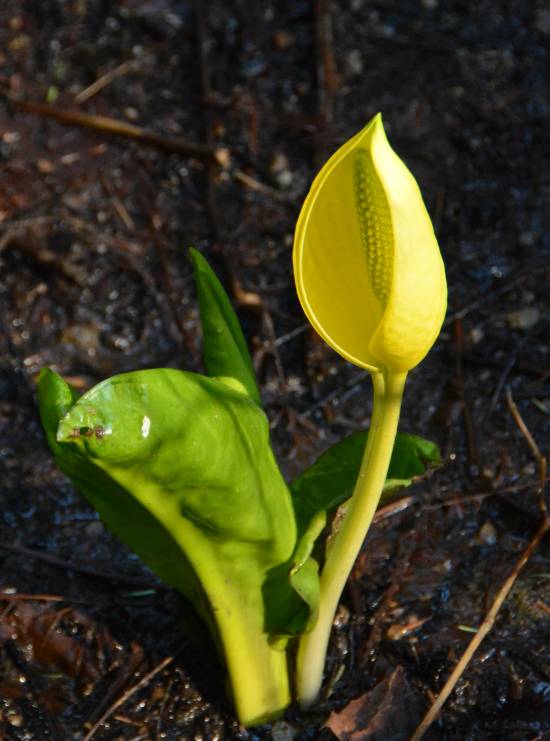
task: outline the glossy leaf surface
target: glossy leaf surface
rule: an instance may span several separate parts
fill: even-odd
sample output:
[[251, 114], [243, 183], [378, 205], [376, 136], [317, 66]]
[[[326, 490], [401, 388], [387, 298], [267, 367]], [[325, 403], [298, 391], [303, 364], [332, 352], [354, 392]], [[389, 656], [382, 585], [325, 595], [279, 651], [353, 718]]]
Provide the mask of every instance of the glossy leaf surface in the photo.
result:
[[[279, 572], [290, 559], [295, 546], [296, 530], [290, 494], [276, 464], [269, 443], [268, 423], [260, 407], [245, 393], [233, 389], [218, 380], [170, 369], [131, 372], [106, 380], [75, 401], [75, 394], [58, 375], [46, 370], [41, 375], [39, 390], [42, 420], [57, 463], [94, 506], [108, 526], [137, 553], [168, 584], [178, 588], [192, 600], [221, 642], [230, 673], [241, 722], [258, 722], [281, 710], [289, 700], [285, 657], [270, 646], [268, 625], [280, 623], [279, 604], [295, 604], [296, 596], [286, 579], [272, 580], [271, 603], [264, 600], [264, 585], [272, 572]], [[251, 676], [253, 692], [237, 678], [246, 666]], [[257, 703], [251, 700], [256, 692], [262, 694]]]

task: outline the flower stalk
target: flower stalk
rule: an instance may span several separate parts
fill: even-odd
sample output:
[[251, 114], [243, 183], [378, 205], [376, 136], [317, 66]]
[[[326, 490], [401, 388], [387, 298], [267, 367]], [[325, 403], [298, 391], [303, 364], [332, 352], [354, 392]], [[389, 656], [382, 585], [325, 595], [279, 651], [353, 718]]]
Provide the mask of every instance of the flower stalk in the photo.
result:
[[326, 654], [334, 615], [350, 572], [358, 555], [375, 513], [386, 478], [395, 439], [406, 377], [406, 373], [374, 372], [372, 376], [374, 394], [373, 411], [368, 439], [354, 492], [346, 507], [346, 512], [340, 527], [327, 548], [326, 558], [320, 579], [320, 608], [318, 620], [313, 630], [300, 638], [297, 656], [297, 696], [304, 710], [314, 703], [321, 688]]
[[361, 548], [381, 496], [392, 454], [407, 373], [424, 358], [438, 335], [446, 309], [446, 285], [444, 268], [433, 228], [414, 177], [388, 143], [379, 114], [360, 132], [343, 145], [327, 162], [316, 177], [298, 219], [293, 256], [297, 292], [303, 309], [314, 328], [340, 356], [372, 373], [374, 393], [373, 417], [355, 488], [337, 532], [328, 542], [320, 576], [319, 618], [311, 631], [301, 636], [297, 654], [297, 697], [304, 708], [314, 703], [320, 690], [331, 626], [345, 583]]

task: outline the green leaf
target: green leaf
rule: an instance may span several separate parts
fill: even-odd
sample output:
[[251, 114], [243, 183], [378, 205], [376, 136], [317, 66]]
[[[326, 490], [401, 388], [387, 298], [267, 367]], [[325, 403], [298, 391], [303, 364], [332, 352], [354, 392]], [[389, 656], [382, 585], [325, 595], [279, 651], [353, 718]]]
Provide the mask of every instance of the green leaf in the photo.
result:
[[[260, 407], [246, 394], [215, 379], [171, 369], [130, 372], [102, 382], [79, 398], [57, 374], [43, 370], [39, 384], [41, 416], [57, 464], [92, 503], [108, 526], [137, 553], [166, 582], [186, 594], [207, 621], [225, 655], [239, 716], [244, 723], [260, 722], [277, 714], [288, 702], [286, 658], [271, 642], [270, 625], [280, 627], [281, 619], [290, 620], [298, 601], [287, 579], [271, 579], [271, 602], [265, 602], [265, 585], [272, 574], [284, 571], [295, 548], [296, 530], [290, 494], [270, 449], [268, 421]], [[288, 610], [280, 614], [279, 604], [287, 604]]]
[[[347, 437], [323, 453], [314, 464], [304, 471], [290, 486], [293, 499], [299, 538], [306, 531], [313, 516], [320, 511], [330, 511], [351, 496], [359, 471], [368, 434], [368, 429]], [[422, 475], [429, 469], [442, 464], [439, 450], [436, 444], [417, 436], [399, 433], [396, 438], [384, 490], [385, 495], [392, 493], [398, 488], [409, 486], [415, 478]]]
[[[131, 547], [166, 584], [184, 593], [196, 606], [199, 611], [204, 612], [203, 607], [202, 589], [193, 568], [167, 529], [130, 491], [100, 466], [96, 464], [76, 442], [65, 442], [57, 440], [59, 423], [78, 400], [78, 394], [58, 375], [48, 369], [42, 369], [39, 380], [39, 397], [41, 418], [48, 442], [58, 466], [85, 496], [100, 515], [106, 526]], [[68, 431], [67, 438], [80, 433], [80, 426]]]
[[[321, 455], [316, 462], [298, 477], [291, 485], [297, 528], [297, 546], [293, 555], [290, 581], [293, 587], [308, 604], [310, 611], [306, 629], [310, 629], [315, 623], [319, 599], [317, 569], [317, 563], [311, 555], [319, 536], [325, 527], [327, 515], [351, 496], [359, 471], [368, 434], [366, 430], [345, 438]], [[387, 497], [399, 489], [410, 485], [414, 479], [422, 475], [429, 469], [442, 464], [437, 445], [415, 435], [397, 434], [383, 494]]]
[[227, 295], [220, 282], [204, 257], [196, 250], [192, 248], [190, 253], [193, 264], [199, 302], [204, 341], [204, 357], [208, 374], [212, 377], [229, 377], [237, 380], [256, 403], [260, 404], [260, 396], [251, 359], [241, 327]]
[[416, 479], [424, 475], [428, 470], [439, 467], [442, 463], [439, 447], [433, 442], [418, 436], [401, 433], [396, 436], [384, 491], [386, 497], [397, 489], [408, 486]]

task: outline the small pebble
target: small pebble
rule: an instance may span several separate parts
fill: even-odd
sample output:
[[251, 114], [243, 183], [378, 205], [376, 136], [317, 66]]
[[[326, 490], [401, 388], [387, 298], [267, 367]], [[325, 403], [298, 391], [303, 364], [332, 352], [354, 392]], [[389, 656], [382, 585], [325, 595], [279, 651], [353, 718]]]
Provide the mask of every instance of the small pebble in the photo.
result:
[[388, 640], [395, 641], [400, 640], [416, 630], [424, 624], [427, 620], [427, 618], [419, 618], [415, 615], [411, 615], [408, 621], [402, 624], [394, 624], [389, 627], [386, 632], [386, 637]]
[[336, 628], [340, 628], [349, 623], [350, 617], [350, 613], [348, 609], [344, 605], [340, 605], [337, 610], [333, 622], [333, 626]]
[[540, 317], [540, 311], [535, 307], [527, 307], [522, 309], [512, 312], [507, 315], [507, 319], [509, 326], [513, 329], [520, 329], [527, 330], [533, 327], [538, 321]]
[[276, 176], [277, 184], [282, 188], [288, 188], [292, 184], [294, 177], [293, 173], [289, 170], [284, 170]]
[[445, 559], [434, 566], [433, 570], [438, 573], [445, 574], [449, 574], [452, 570], [452, 559]]
[[285, 721], [279, 721], [274, 724], [272, 728], [272, 737], [273, 741], [293, 741], [296, 734], [296, 730], [290, 724]]
[[38, 171], [43, 174], [47, 174], [51, 173], [54, 169], [54, 164], [49, 160], [41, 158], [36, 161], [36, 167]]
[[536, 240], [536, 233], [529, 231], [525, 231], [527, 232], [522, 232], [519, 236], [518, 240], [520, 245], [525, 247], [529, 247], [533, 246]]
[[476, 537], [476, 542], [480, 545], [494, 545], [497, 540], [497, 534], [496, 530], [494, 526], [490, 521], [486, 521], [482, 526], [479, 531]]
[[21, 15], [17, 15], [10, 18], [8, 23], [10, 30], [17, 32], [22, 30], [24, 24], [24, 20]]
[[470, 333], [471, 340], [473, 344], [477, 344], [484, 338], [484, 334], [483, 330], [479, 327], [473, 327]]
[[276, 175], [284, 171], [289, 169], [289, 163], [288, 159], [284, 154], [280, 152], [276, 152], [273, 156], [269, 168], [272, 173]]
[[19, 728], [23, 727], [24, 721], [23, 717], [17, 713], [7, 713], [7, 718], [8, 722], [14, 727]]
[[280, 30], [275, 32], [273, 36], [273, 42], [275, 47], [279, 50], [283, 51], [287, 49], [293, 44], [294, 38], [292, 34], [284, 30]]
[[346, 69], [349, 75], [355, 76], [362, 74], [363, 70], [364, 70], [363, 57], [359, 49], [352, 49], [347, 55], [345, 61]]
[[96, 537], [101, 536], [104, 532], [104, 527], [102, 523], [98, 520], [92, 522], [86, 527], [85, 531], [87, 536], [92, 537]]

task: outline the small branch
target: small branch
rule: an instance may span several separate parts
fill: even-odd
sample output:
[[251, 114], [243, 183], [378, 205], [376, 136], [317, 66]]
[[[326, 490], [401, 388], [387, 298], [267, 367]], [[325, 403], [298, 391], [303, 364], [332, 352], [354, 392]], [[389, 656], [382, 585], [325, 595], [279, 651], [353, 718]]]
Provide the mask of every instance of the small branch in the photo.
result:
[[508, 388], [506, 394], [509, 408], [514, 420], [525, 438], [534, 457], [536, 458], [539, 470], [539, 479], [536, 492], [542, 514], [542, 522], [533, 538], [516, 563], [511, 573], [502, 585], [495, 598], [480, 627], [468, 646], [446, 683], [413, 735], [410, 741], [419, 741], [430, 727], [434, 721], [482, 642], [492, 628], [498, 613], [522, 570], [544, 537], [550, 530], [550, 517], [544, 499], [544, 486], [547, 468], [546, 458], [542, 455], [537, 444], [526, 425], [512, 397]]
[[528, 443], [529, 447], [539, 466], [539, 473], [543, 479], [545, 471], [541, 471], [541, 462], [544, 467], [544, 459], [537, 444], [526, 425], [513, 399], [510, 389], [506, 389], [506, 397], [509, 409], [518, 427]]
[[462, 407], [462, 411], [469, 463], [472, 468], [478, 471], [480, 466], [480, 459], [475, 432], [465, 387], [463, 368], [464, 332], [462, 321], [458, 318], [454, 324], [455, 373], [454, 384]]
[[41, 102], [22, 99], [3, 89], [0, 94], [21, 110], [44, 117], [53, 119], [64, 125], [74, 125], [94, 130], [103, 133], [134, 140], [144, 144], [165, 150], [214, 162], [222, 166], [226, 166], [228, 159], [228, 151], [224, 148], [216, 148], [190, 142], [180, 137], [173, 137], [165, 136], [137, 126], [109, 117], [86, 114], [73, 109], [63, 109]]
[[107, 690], [99, 703], [95, 708], [84, 724], [84, 728], [92, 728], [103, 715], [108, 708], [110, 708], [115, 699], [119, 694], [127, 685], [130, 680], [140, 668], [144, 660], [144, 653], [142, 647], [132, 640], [131, 645], [131, 654], [127, 662], [120, 667], [113, 681]]
[[[318, 106], [322, 129], [333, 123], [334, 116], [334, 96], [338, 86], [338, 81], [334, 59], [333, 44], [332, 14], [331, 0], [315, 0], [313, 6], [316, 47], [316, 74]], [[316, 148], [315, 155], [315, 163], [319, 168], [326, 158], [326, 146], [322, 137]]]
[[496, 617], [520, 573], [543, 538], [550, 529], [550, 519], [544, 519], [533, 539], [518, 560], [512, 571], [501, 587], [490, 609], [486, 615], [482, 624], [470, 643], [438, 696], [412, 737], [410, 741], [420, 741], [434, 721], [482, 642], [493, 627]]
[[247, 174], [236, 167], [232, 173], [233, 178], [251, 190], [266, 195], [279, 202], [288, 202], [292, 200], [291, 196], [289, 194], [272, 187]]
[[115, 79], [124, 75], [136, 66], [136, 59], [129, 59], [110, 70], [95, 80], [96, 81], [84, 89], [74, 97], [75, 104], [82, 104], [94, 96], [108, 85]]
[[532, 280], [533, 276], [547, 273], [550, 269], [549, 264], [538, 265], [537, 264], [526, 267], [523, 273], [513, 280], [504, 280], [497, 286], [486, 292], [461, 309], [447, 316], [443, 324], [443, 328], [453, 324], [458, 319], [462, 319], [469, 315], [473, 311], [481, 306], [493, 303], [500, 295], [520, 286], [525, 282]]
[[490, 417], [496, 408], [500, 395], [510, 373], [516, 364], [520, 354], [531, 338], [531, 333], [529, 330], [521, 341], [510, 355], [507, 362], [504, 367], [498, 381], [488, 409], [483, 417], [482, 421], [484, 421]]
[[152, 589], [159, 590], [163, 589], [162, 585], [156, 584], [139, 579], [117, 574], [111, 574], [98, 571], [90, 567], [78, 565], [64, 559], [39, 551], [12, 544], [0, 543], [0, 548], [13, 553], [60, 568], [66, 571], [72, 571], [85, 574], [93, 577], [109, 581], [113, 583], [128, 585], [135, 588]]
[[125, 692], [108, 708], [85, 736], [83, 741], [89, 741], [95, 734], [107, 719], [133, 695], [148, 684], [152, 679], [173, 661], [173, 656], [168, 656], [160, 664], [142, 678], [137, 684], [130, 688]]
[[7, 594], [0, 592], [0, 602], [38, 601], [47, 602], [74, 602], [73, 598], [64, 597], [59, 595], [37, 594], [25, 594], [23, 593]]
[[508, 388], [506, 392], [507, 403], [514, 420], [525, 439], [531, 451], [537, 462], [539, 475], [539, 483], [536, 494], [537, 494], [539, 505], [543, 518], [549, 519], [548, 511], [544, 497], [544, 486], [547, 475], [547, 459], [542, 454], [537, 444], [526, 425], [513, 399], [510, 389]]
[[333, 48], [333, 38], [331, 10], [331, 0], [314, 0], [314, 16], [317, 51], [317, 79], [319, 107], [324, 124], [333, 122], [334, 94], [337, 88], [337, 79]]
[[[195, 0], [194, 4], [196, 40], [197, 48], [199, 81], [201, 93], [201, 98], [203, 102], [210, 100], [212, 95], [212, 90], [210, 82], [210, 72], [208, 54], [207, 22], [209, 9], [209, 4], [207, 0]], [[222, 242], [222, 232], [216, 203], [214, 181], [214, 171], [210, 162], [206, 169], [206, 204], [214, 243], [219, 246]], [[214, 139], [211, 123], [210, 112], [207, 107], [203, 105], [203, 118], [207, 145], [212, 148]]]

